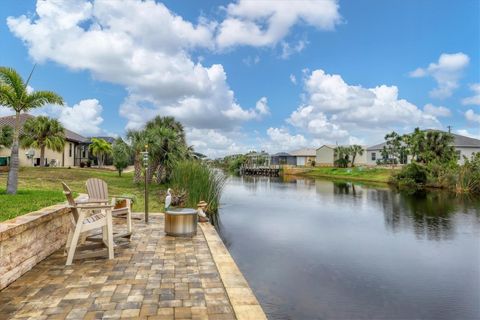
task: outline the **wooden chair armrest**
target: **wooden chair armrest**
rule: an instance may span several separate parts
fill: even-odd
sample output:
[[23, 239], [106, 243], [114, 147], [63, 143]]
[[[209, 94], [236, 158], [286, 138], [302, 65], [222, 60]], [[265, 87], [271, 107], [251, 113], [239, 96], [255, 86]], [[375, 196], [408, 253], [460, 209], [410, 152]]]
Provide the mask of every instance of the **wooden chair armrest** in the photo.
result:
[[109, 201], [105, 199], [84, 199], [86, 200], [76, 201], [77, 204], [81, 204], [98, 203], [108, 203]]
[[[76, 208], [81, 209], [112, 209], [113, 207], [113, 205], [109, 205], [91, 204], [85, 203], [84, 205], [78, 204], [77, 203]], [[72, 207], [71, 205], [70, 207]]]

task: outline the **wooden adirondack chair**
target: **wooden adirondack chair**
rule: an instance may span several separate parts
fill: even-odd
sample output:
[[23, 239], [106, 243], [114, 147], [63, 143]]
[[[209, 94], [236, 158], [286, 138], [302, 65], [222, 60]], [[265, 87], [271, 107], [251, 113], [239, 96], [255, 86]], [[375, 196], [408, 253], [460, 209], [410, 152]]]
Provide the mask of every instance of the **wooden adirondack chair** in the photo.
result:
[[[111, 204], [114, 208], [112, 210], [112, 216], [115, 218], [121, 218], [126, 219], [127, 228], [127, 232], [122, 234], [115, 234], [113, 238], [130, 238], [132, 233], [132, 217], [131, 208], [132, 202], [130, 198], [126, 197], [114, 196], [109, 203], [108, 186], [104, 180], [96, 178], [91, 178], [86, 181], [86, 187], [89, 198], [88, 202], [95, 203]], [[119, 208], [115, 208], [115, 204], [117, 203], [117, 200], [124, 200], [127, 206]]]
[[[94, 257], [104, 255], [108, 252], [108, 258], [113, 260], [114, 256], [113, 227], [112, 222], [112, 206], [107, 204], [78, 203], [74, 200], [72, 192], [70, 188], [66, 184], [62, 182], [63, 190], [68, 202], [69, 207], [71, 211], [72, 223], [72, 228], [69, 233], [66, 246], [67, 258], [66, 265], [71, 265], [74, 258], [77, 259]], [[102, 229], [102, 243], [108, 248], [98, 251], [94, 251], [76, 255], [75, 254], [80, 237], [84, 234], [95, 229]], [[98, 247], [98, 243], [94, 245], [87, 245], [83, 247], [89, 249], [94, 247]], [[92, 215], [88, 213], [93, 210], [100, 211]]]

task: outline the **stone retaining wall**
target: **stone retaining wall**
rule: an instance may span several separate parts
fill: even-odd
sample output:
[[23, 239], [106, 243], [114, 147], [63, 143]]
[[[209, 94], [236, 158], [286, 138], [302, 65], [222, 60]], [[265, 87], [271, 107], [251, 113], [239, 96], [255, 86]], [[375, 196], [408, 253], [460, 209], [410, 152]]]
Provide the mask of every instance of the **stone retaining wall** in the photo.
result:
[[55, 251], [65, 245], [67, 237], [71, 224], [69, 210], [64, 203], [44, 208], [40, 210], [4, 222], [0, 222], [0, 290], [7, 286]]

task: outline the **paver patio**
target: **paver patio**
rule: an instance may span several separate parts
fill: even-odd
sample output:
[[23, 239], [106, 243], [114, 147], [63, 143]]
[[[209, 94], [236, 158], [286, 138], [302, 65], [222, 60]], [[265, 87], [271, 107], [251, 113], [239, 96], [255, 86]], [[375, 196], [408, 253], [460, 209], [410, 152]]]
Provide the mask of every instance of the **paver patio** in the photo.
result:
[[235, 313], [201, 227], [194, 238], [177, 238], [166, 236], [163, 230], [163, 214], [150, 215], [150, 225], [145, 225], [143, 221], [135, 220], [135, 231], [129, 244], [115, 248], [115, 260], [95, 259], [78, 260], [71, 266], [65, 266], [65, 257], [62, 250], [57, 251], [0, 292], [0, 319], [21, 318], [44, 319], [83, 319], [121, 318], [182, 319], [236, 319]]

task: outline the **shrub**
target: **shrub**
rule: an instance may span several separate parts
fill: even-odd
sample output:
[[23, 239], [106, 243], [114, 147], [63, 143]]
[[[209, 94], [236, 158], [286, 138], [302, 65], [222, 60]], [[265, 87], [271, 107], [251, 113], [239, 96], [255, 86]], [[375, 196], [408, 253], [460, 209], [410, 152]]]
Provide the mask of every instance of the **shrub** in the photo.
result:
[[88, 160], [86, 161], [86, 165], [89, 169], [90, 168], [92, 163], [90, 162], [92, 161]]
[[411, 188], [420, 189], [424, 188], [427, 182], [428, 178], [428, 173], [427, 169], [423, 166], [413, 162], [403, 167], [401, 171], [396, 174], [392, 176], [392, 182], [401, 188]]
[[334, 165], [337, 167], [343, 168], [347, 168], [349, 163], [349, 160], [345, 158], [340, 158], [334, 161]]
[[472, 155], [471, 159], [464, 157], [464, 165], [460, 166], [457, 180], [455, 188], [458, 193], [480, 194], [480, 153], [475, 153], [477, 154]]
[[80, 168], [84, 168], [85, 166], [85, 162], [81, 161], [83, 162], [80, 162]]

